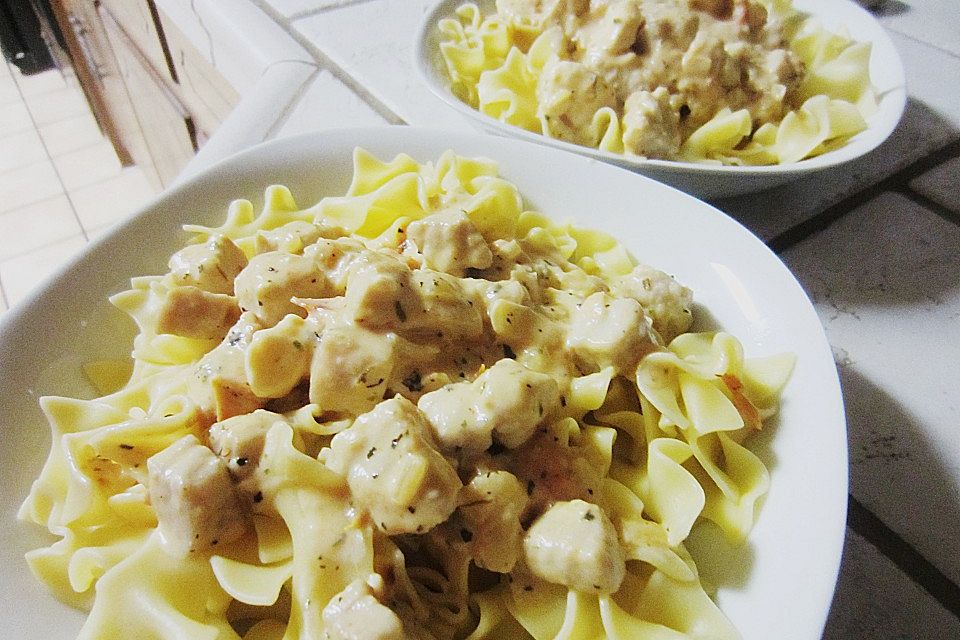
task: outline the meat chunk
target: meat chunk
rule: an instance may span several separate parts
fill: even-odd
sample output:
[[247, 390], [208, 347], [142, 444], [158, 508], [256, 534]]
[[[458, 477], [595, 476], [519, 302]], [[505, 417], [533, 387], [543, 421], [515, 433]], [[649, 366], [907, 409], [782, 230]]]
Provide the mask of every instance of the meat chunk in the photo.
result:
[[632, 374], [641, 357], [657, 346], [656, 337], [651, 333], [648, 321], [641, 304], [632, 298], [615, 298], [603, 292], [597, 292], [586, 298], [572, 314], [570, 326], [565, 345], [578, 356], [590, 364], [600, 368], [613, 365], [619, 373]]
[[169, 291], [157, 313], [157, 332], [198, 339], [222, 339], [239, 318], [241, 312], [234, 298], [229, 295], [209, 292], [192, 285], [174, 287]]
[[692, 291], [667, 274], [644, 264], [635, 266], [632, 272], [622, 277], [614, 283], [612, 289], [615, 294], [632, 298], [640, 303], [652, 321], [653, 328], [667, 344], [676, 336], [689, 330], [692, 323]]
[[538, 426], [559, 402], [559, 388], [555, 380], [549, 376], [532, 370], [511, 359], [504, 359], [499, 361], [473, 381], [448, 385], [421, 397], [418, 403], [441, 446], [448, 450], [462, 450], [468, 453], [477, 453], [490, 447], [493, 439], [509, 448], [516, 448], [528, 440]]
[[344, 412], [356, 415], [369, 411], [382, 400], [393, 369], [396, 335], [376, 333], [352, 325], [327, 329], [322, 333], [313, 355], [310, 373], [310, 401], [319, 405], [322, 410]]
[[595, 114], [600, 108], [617, 106], [615, 92], [604, 79], [583, 64], [577, 62], [554, 59], [545, 65], [537, 86], [538, 113], [546, 134], [576, 144], [590, 146], [595, 144], [592, 122]]
[[673, 108], [668, 90], [663, 87], [658, 87], [654, 91], [638, 90], [628, 96], [624, 105], [623, 128], [623, 140], [625, 153], [651, 158], [674, 158], [679, 152], [682, 141], [679, 110]]
[[626, 557], [613, 524], [599, 506], [580, 500], [554, 503], [528, 530], [523, 542], [527, 565], [533, 574], [552, 583], [564, 585], [578, 592], [608, 594], [617, 591], [625, 575]]
[[171, 258], [168, 265], [175, 283], [181, 285], [191, 285], [212, 293], [219, 293], [231, 295], [234, 293], [234, 280], [247, 264], [247, 257], [231, 240], [223, 236], [214, 236], [204, 243], [188, 246], [174, 254]]
[[405, 636], [400, 618], [390, 609], [381, 603], [370, 583], [379, 584], [382, 580], [379, 575], [373, 574], [368, 581], [357, 579], [352, 582], [342, 591], [333, 597], [322, 612], [325, 635], [329, 640], [404, 640]]
[[267, 433], [274, 424], [287, 421], [282, 415], [264, 410], [257, 410], [251, 413], [235, 416], [213, 424], [209, 430], [209, 438], [212, 450], [225, 461], [232, 476], [241, 481], [251, 476], [259, 463], [263, 450]]
[[334, 293], [324, 275], [310, 257], [280, 252], [270, 252], [255, 256], [237, 277], [235, 284], [237, 297], [242, 309], [254, 313], [265, 326], [273, 326], [288, 314], [305, 315], [305, 311], [290, 300], [295, 297], [314, 298], [326, 297]]
[[201, 358], [188, 382], [188, 395], [205, 412], [215, 414], [217, 420], [223, 420], [232, 416], [248, 413], [263, 406], [264, 401], [254, 393], [247, 381], [245, 366], [245, 354], [255, 332], [262, 327], [256, 318], [252, 313], [243, 313], [237, 323], [229, 331], [223, 342]]
[[435, 214], [411, 223], [407, 229], [407, 238], [414, 242], [424, 257], [426, 266], [457, 276], [463, 276], [467, 268], [480, 269], [488, 268], [492, 262], [492, 253], [486, 242], [475, 226], [465, 214], [459, 211], [451, 211]]
[[148, 490], [165, 546], [174, 555], [184, 555], [189, 552], [202, 551], [237, 540], [247, 529], [246, 518], [225, 463], [193, 435], [187, 435], [147, 460], [149, 476]]
[[326, 464], [335, 472], [346, 476], [354, 500], [358, 507], [367, 511], [381, 530], [391, 535], [405, 533], [423, 533], [446, 520], [455, 509], [457, 496], [462, 484], [453, 467], [435, 448], [428, 424], [415, 405], [401, 397], [381, 402], [371, 411], [358, 417], [351, 427], [337, 434], [332, 441]]
[[523, 532], [520, 517], [526, 506], [527, 497], [524, 489], [517, 477], [507, 471], [497, 470], [477, 473], [460, 493], [460, 510], [465, 526], [462, 536], [469, 541], [470, 549], [477, 566], [492, 571], [504, 573], [511, 571], [521, 553]]

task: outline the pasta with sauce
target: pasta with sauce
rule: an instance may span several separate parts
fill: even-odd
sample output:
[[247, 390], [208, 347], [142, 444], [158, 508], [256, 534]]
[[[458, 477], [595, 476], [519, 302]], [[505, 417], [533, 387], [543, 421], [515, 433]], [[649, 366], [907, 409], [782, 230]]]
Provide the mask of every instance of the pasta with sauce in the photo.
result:
[[612, 236], [559, 223], [523, 207], [522, 196], [490, 161], [447, 154], [425, 165], [403, 154], [385, 163], [358, 149], [350, 191], [302, 210], [285, 187], [269, 187], [259, 214], [248, 201], [234, 201], [220, 228], [189, 226], [195, 240], [172, 256], [165, 275], [139, 277], [111, 302], [137, 322], [132, 373], [121, 364], [97, 363], [87, 370], [105, 394], [92, 400], [46, 397], [40, 400], [54, 435], [49, 457], [19, 516], [48, 528], [59, 540], [26, 556], [31, 568], [63, 601], [90, 611], [79, 638], [306, 639], [653, 637], [736, 638], [737, 633], [705, 591], [684, 541], [697, 521], [712, 521], [734, 541], [746, 538], [768, 484], [767, 469], [746, 445], [775, 409], [794, 362], [790, 356], [745, 357], [740, 343], [727, 333], [690, 333], [692, 293], [667, 274], [633, 260]]
[[794, 9], [789, 0], [496, 0], [496, 10], [485, 16], [476, 4], [466, 3], [439, 23], [440, 51], [453, 94], [473, 108], [502, 122], [574, 144], [646, 158], [744, 165], [791, 163], [835, 149], [866, 128], [866, 120], [877, 108], [869, 74], [870, 45], [824, 29], [815, 19]]

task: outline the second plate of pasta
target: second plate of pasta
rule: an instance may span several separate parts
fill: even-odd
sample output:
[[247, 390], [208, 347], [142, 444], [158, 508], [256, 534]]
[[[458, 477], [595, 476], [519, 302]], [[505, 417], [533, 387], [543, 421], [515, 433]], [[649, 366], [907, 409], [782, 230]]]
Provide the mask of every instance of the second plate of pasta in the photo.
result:
[[843, 547], [846, 495], [846, 443], [842, 403], [832, 355], [812, 306], [787, 268], [747, 230], [700, 201], [631, 172], [521, 141], [399, 127], [329, 132], [274, 141], [233, 157], [179, 186], [102, 238], [1, 321], [0, 402], [7, 446], [3, 449], [4, 511], [10, 518], [0, 571], [11, 594], [0, 607], [15, 637], [298, 638], [356, 638], [356, 624], [375, 625], [381, 638], [553, 638], [569, 632], [630, 638], [642, 631], [696, 639], [706, 625], [717, 638], [821, 637]]
[[481, 130], [540, 142], [632, 169], [702, 197], [726, 196], [768, 188], [859, 157], [883, 142], [896, 127], [905, 105], [905, 78], [897, 52], [884, 30], [868, 12], [850, 0], [753, 0], [742, 2], [660, 0], [641, 4], [631, 0], [540, 2], [525, 0], [443, 0], [424, 19], [418, 39], [417, 66], [424, 80], [437, 95]]

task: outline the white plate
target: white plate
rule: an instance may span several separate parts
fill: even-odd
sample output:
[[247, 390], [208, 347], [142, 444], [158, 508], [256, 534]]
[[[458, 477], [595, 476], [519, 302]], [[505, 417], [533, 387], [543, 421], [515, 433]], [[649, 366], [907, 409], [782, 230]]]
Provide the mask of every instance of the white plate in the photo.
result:
[[448, 147], [465, 156], [486, 156], [499, 162], [503, 176], [517, 184], [532, 208], [615, 234], [638, 258], [667, 271], [694, 290], [699, 328], [721, 327], [740, 337], [749, 356], [791, 351], [799, 357], [795, 373], [785, 393], [780, 419], [764, 432], [758, 450], [772, 472], [772, 487], [747, 547], [734, 552], [699, 535], [695, 545], [703, 575], [719, 587], [717, 600], [748, 640], [819, 639], [833, 594], [843, 540], [847, 489], [847, 455], [843, 406], [831, 351], [811, 303], [789, 271], [769, 249], [735, 221], [698, 200], [646, 178], [591, 159], [516, 140], [404, 127], [386, 127], [318, 133], [269, 142], [226, 160], [167, 193], [96, 242], [31, 296], [0, 318], [0, 422], [4, 431], [0, 457], [3, 514], [0, 573], [5, 595], [0, 605], [5, 637], [24, 639], [73, 638], [84, 617], [55, 600], [28, 572], [22, 553], [45, 542], [37, 527], [14, 522], [14, 515], [49, 450], [48, 429], [36, 403], [42, 394], [92, 395], [82, 382], [79, 366], [85, 360], [129, 354], [133, 324], [107, 303], [107, 296], [125, 288], [131, 276], [165, 272], [167, 258], [186, 239], [180, 228], [183, 223], [219, 224], [231, 199], [243, 197], [261, 205], [263, 189], [274, 182], [289, 185], [300, 206], [310, 205], [324, 195], [343, 195], [350, 181], [352, 149], [359, 144], [383, 159], [404, 151], [422, 162], [436, 159]]
[[[747, 167], [719, 166], [677, 161], [641, 159], [585, 147], [554, 139], [503, 123], [470, 107], [451, 93], [444, 63], [439, 51], [439, 34], [437, 26], [440, 19], [455, 16], [455, 9], [469, 0], [441, 0], [425, 17], [420, 27], [416, 46], [415, 63], [420, 76], [435, 94], [479, 129], [490, 133], [521, 138], [595, 158], [633, 170], [697, 196], [713, 198], [753, 192], [784, 184], [810, 173], [839, 165], [864, 155], [882, 143], [896, 128], [906, 105], [906, 83], [902, 62], [888, 34], [869, 12], [851, 0], [794, 0], [794, 7], [817, 17], [825, 27], [834, 31], [845, 30], [854, 40], [872, 42], [870, 66], [871, 79], [879, 95], [879, 110], [868, 119], [868, 128], [839, 149], [793, 164]], [[494, 0], [472, 0], [486, 15], [494, 10]]]

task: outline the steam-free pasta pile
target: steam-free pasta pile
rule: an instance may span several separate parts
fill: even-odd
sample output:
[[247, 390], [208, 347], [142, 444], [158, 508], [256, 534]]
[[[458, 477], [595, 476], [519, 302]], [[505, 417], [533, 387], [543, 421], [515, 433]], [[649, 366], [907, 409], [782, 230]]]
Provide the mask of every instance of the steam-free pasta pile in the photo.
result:
[[473, 2], [460, 6], [455, 17], [439, 21], [440, 49], [454, 95], [477, 110], [505, 123], [575, 144], [638, 157], [742, 165], [763, 165], [794, 162], [833, 150], [867, 127], [865, 119], [877, 109], [869, 75], [870, 45], [824, 29], [816, 20], [794, 9], [790, 0], [496, 0], [496, 12], [484, 16]]
[[172, 256], [167, 274], [134, 278], [130, 289], [111, 299], [139, 325], [129, 380], [122, 364], [95, 363], [88, 372], [106, 395], [92, 400], [46, 397], [40, 401], [54, 433], [51, 453], [19, 516], [46, 527], [60, 540], [28, 554], [29, 566], [64, 602], [91, 609], [80, 638], [318, 639], [641, 637], [737, 637], [735, 630], [705, 592], [684, 542], [696, 521], [709, 520], [738, 542], [747, 536], [768, 483], [767, 469], [745, 445], [775, 408], [794, 361], [788, 355], [745, 358], [738, 340], [725, 333], [690, 333], [692, 293], [665, 273], [634, 261], [614, 239], [524, 210], [521, 195], [490, 161], [447, 154], [424, 165], [403, 154], [385, 163], [358, 149], [349, 193], [301, 210], [285, 187], [269, 187], [262, 212], [238, 199], [220, 228], [189, 226], [195, 241]]

